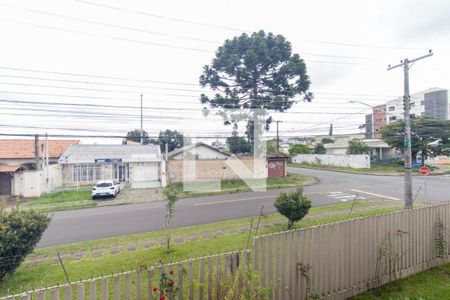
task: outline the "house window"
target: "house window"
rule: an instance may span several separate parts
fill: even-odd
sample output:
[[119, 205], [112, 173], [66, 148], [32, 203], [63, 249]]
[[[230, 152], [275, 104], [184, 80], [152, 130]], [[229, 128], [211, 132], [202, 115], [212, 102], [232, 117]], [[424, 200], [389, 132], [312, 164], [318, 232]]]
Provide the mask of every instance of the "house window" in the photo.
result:
[[73, 167], [73, 181], [91, 181], [100, 180], [101, 176], [101, 166], [97, 165], [89, 164], [85, 164], [81, 165], [77, 165]]
[[415, 114], [410, 114], [410, 118], [415, 118]]
[[389, 109], [389, 111], [395, 111], [395, 106], [390, 106]]
[[395, 121], [397, 119], [396, 116], [392, 116], [388, 119], [391, 121]]

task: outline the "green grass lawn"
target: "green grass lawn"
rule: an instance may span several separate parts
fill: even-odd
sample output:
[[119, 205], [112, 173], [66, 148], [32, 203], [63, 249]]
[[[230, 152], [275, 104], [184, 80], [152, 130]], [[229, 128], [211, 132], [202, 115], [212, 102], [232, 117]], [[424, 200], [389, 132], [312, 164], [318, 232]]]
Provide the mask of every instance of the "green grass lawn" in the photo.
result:
[[393, 299], [403, 300], [424, 299], [428, 300], [437, 299], [450, 299], [450, 264], [447, 265], [436, 267], [418, 274], [384, 285], [374, 290], [352, 298], [350, 299], [357, 300], [382, 299]]
[[[254, 185], [263, 187], [265, 183], [267, 189], [285, 188], [294, 187], [298, 187], [313, 184], [317, 182], [317, 180], [311, 177], [303, 175], [297, 174], [289, 174], [284, 177], [261, 179], [263, 180], [250, 180]], [[239, 179], [233, 180], [221, 180], [221, 186], [220, 191], [214, 192], [195, 192], [183, 191], [183, 183], [177, 184], [177, 187], [182, 197], [190, 197], [212, 195], [228, 193], [232, 193], [250, 191], [250, 189], [247, 184], [243, 180]], [[207, 185], [205, 183], [205, 188]]]
[[[361, 174], [402, 174], [404, 171], [404, 165], [394, 164], [380, 165], [374, 164], [369, 168], [364, 168], [358, 169], [347, 167], [342, 167], [326, 165], [322, 165], [310, 163], [290, 163], [289, 166], [292, 167], [301, 167], [308, 168], [329, 170]], [[412, 172], [415, 173], [419, 173], [418, 169], [413, 169]], [[436, 168], [430, 167], [431, 171]]]
[[[249, 218], [238, 219], [210, 224], [173, 229], [172, 236], [186, 236], [198, 233], [199, 237], [196, 241], [187, 241], [182, 244], [174, 245], [170, 254], [166, 255], [161, 246], [147, 249], [143, 248], [141, 243], [150, 240], [157, 241], [163, 239], [165, 233], [160, 231], [126, 236], [59, 246], [37, 249], [27, 259], [33, 259], [44, 257], [55, 259], [58, 252], [62, 254], [85, 252], [85, 256], [79, 260], [68, 258], [64, 259], [70, 278], [75, 279], [84, 279], [136, 268], [140, 265], [153, 265], [161, 258], [165, 261], [177, 261], [187, 258], [245, 249], [248, 237], [248, 232], [237, 231], [233, 234], [225, 231], [230, 228], [249, 226]], [[59, 265], [50, 262], [46, 262], [36, 266], [25, 263], [11, 276], [7, 278], [0, 285], [0, 297], [9, 293], [16, 293], [31, 289], [65, 282], [64, 272]], [[401, 209], [400, 207], [389, 207], [381, 208], [372, 206], [374, 202], [362, 201], [356, 203], [356, 208], [364, 208], [364, 211], [354, 212], [349, 216], [348, 212], [352, 203], [346, 203], [324, 207], [312, 208], [307, 218], [296, 224], [296, 228], [302, 228], [365, 216], [379, 214]], [[131, 243], [136, 243], [140, 245], [136, 251], [124, 251], [115, 255], [110, 254], [108, 250], [111, 246], [125, 246]], [[205, 231], [213, 232], [221, 229], [225, 235], [206, 239], [202, 238], [201, 233]], [[260, 234], [284, 230], [286, 226], [271, 226], [258, 229]], [[287, 220], [279, 214], [270, 214], [263, 219], [263, 223]], [[104, 256], [93, 258], [90, 251], [104, 249]], [[331, 216], [323, 214], [340, 212], [339, 215]]]

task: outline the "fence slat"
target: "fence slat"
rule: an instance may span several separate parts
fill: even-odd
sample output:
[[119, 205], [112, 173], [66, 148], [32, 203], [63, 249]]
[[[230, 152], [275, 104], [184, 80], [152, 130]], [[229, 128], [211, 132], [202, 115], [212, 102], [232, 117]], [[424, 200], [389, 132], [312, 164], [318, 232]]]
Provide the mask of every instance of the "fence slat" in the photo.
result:
[[85, 288], [84, 283], [81, 282], [77, 284], [77, 299], [80, 300], [84, 300], [85, 298]]
[[96, 282], [95, 280], [91, 280], [89, 283], [89, 300], [96, 300], [97, 296], [96, 289]]
[[178, 263], [178, 299], [181, 300], [183, 299], [183, 291], [184, 293], [183, 286], [183, 273], [184, 271], [182, 263]]
[[[37, 300], [44, 300], [46, 297], [46, 293], [45, 291], [41, 291], [37, 293]], [[7, 300], [14, 300], [14, 297], [12, 297]]]
[[108, 290], [108, 283], [109, 279], [106, 277], [101, 279], [101, 299], [104, 300], [108, 300], [109, 295]]
[[114, 300], [120, 300], [121, 295], [120, 292], [120, 275], [115, 275], [114, 278]]
[[193, 300], [194, 296], [193, 285], [193, 272], [194, 274], [193, 266], [193, 262], [191, 259], [188, 264], [188, 298], [189, 300]]
[[278, 246], [279, 248], [278, 242], [278, 238], [279, 238], [278, 234], [275, 234], [274, 237], [274, 260], [273, 258], [274, 266], [274, 281], [275, 287], [271, 296], [271, 300], [275, 299], [278, 291], [280, 282], [279, 279], [279, 267], [278, 256], [279, 258], [278, 251]]
[[125, 276], [125, 299], [127, 300], [131, 300], [131, 273], [126, 273]]
[[199, 300], [203, 300], [204, 294], [204, 262], [203, 258], [200, 258], [199, 263], [199, 285], [198, 298]]
[[208, 257], [208, 287], [207, 291], [208, 295], [208, 300], [212, 300], [213, 295], [212, 288], [212, 284], [213, 284], [212, 280], [213, 272], [212, 257]]
[[73, 295], [72, 292], [72, 286], [73, 285], [69, 284], [65, 286], [64, 291], [64, 300], [72, 300]]
[[141, 300], [142, 298], [142, 272], [141, 270], [137, 270], [136, 273], [136, 294], [135, 296], [136, 300]]
[[59, 288], [56, 287], [56, 288], [51, 289], [50, 292], [50, 299], [53, 300], [59, 300]]
[[153, 284], [154, 270], [153, 268], [149, 268], [147, 271], [148, 275], [147, 282], [148, 289], [147, 287], [147, 296], [148, 300], [152, 300], [153, 298]]

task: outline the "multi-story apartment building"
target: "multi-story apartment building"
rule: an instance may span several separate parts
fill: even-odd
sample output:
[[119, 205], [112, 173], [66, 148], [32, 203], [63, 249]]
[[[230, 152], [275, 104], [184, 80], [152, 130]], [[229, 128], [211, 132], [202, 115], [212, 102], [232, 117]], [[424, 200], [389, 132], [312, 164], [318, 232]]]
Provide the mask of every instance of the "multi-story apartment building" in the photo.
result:
[[[424, 91], [418, 92], [410, 95], [410, 114], [412, 118], [417, 117], [429, 117], [444, 120], [450, 120], [450, 107], [449, 94], [446, 89], [438, 88], [431, 88]], [[366, 136], [369, 138], [381, 138], [381, 128], [385, 125], [400, 120], [404, 119], [403, 97], [399, 97], [388, 102], [384, 105], [373, 107], [372, 115], [366, 115]]]
[[377, 138], [377, 139], [381, 138], [381, 129], [386, 123], [387, 118], [386, 109], [386, 105], [384, 104], [373, 107], [373, 138]]

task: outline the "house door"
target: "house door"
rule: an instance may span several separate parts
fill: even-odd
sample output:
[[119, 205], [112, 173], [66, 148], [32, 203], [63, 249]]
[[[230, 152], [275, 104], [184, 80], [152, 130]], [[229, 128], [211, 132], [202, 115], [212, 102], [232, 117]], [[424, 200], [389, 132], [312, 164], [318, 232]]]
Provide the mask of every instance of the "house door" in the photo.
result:
[[268, 165], [268, 177], [271, 178], [277, 177], [281, 177], [285, 176], [285, 160], [269, 160]]
[[0, 173], [0, 195], [11, 195], [11, 175], [7, 173]]

